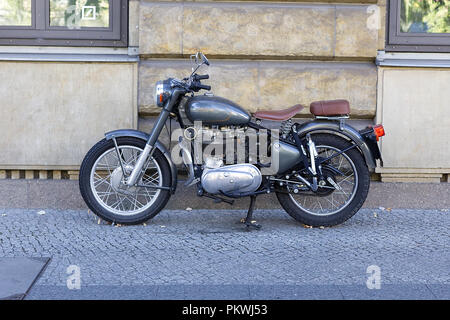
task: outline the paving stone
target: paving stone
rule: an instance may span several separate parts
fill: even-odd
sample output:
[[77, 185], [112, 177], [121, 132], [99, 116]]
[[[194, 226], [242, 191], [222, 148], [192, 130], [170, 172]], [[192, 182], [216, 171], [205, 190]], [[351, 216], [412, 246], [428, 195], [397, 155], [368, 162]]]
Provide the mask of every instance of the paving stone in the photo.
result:
[[355, 285], [346, 286], [348, 285], [340, 286], [339, 288], [345, 299], [370, 300], [368, 299], [395, 300], [431, 300], [436, 299], [434, 295], [428, 287], [424, 284], [404, 284], [396, 285], [388, 284], [386, 285], [381, 285], [381, 289], [368, 289], [367, 286]]
[[36, 285], [33, 289], [32, 293], [25, 298], [28, 300], [38, 300], [42, 299], [51, 300], [81, 300], [79, 299], [88, 300], [134, 300], [139, 299], [152, 300], [156, 299], [157, 286], [91, 286], [83, 287], [79, 290], [75, 289], [70, 291], [66, 286]]
[[[158, 287], [153, 296], [159, 299], [184, 299], [194, 296], [204, 299], [209, 297], [266, 299], [319, 299], [362, 298], [366, 299], [403, 298], [425, 299], [447, 297], [450, 275], [448, 270], [449, 254], [449, 233], [450, 215], [445, 210], [363, 209], [347, 222], [337, 227], [322, 229], [305, 229], [281, 210], [256, 210], [255, 217], [263, 227], [260, 231], [245, 232], [242, 225], [236, 222], [245, 215], [245, 210], [164, 210], [146, 225], [115, 227], [100, 221], [86, 210], [61, 210], [45, 209], [45, 214], [37, 214], [41, 210], [3, 209], [0, 218], [0, 257], [53, 257], [28, 298], [51, 298], [66, 287], [68, 266], [75, 265], [80, 267], [81, 293], [62, 293], [64, 297], [109, 297], [104, 289], [119, 294], [123, 289], [131, 297], [144, 299], [153, 295], [143, 288]], [[367, 269], [371, 265], [380, 266], [382, 290], [377, 292], [366, 289]], [[128, 287], [138, 288], [134, 297]]]
[[446, 300], [450, 300], [450, 285], [448, 284], [427, 284], [427, 286], [429, 289], [433, 294], [436, 299]]

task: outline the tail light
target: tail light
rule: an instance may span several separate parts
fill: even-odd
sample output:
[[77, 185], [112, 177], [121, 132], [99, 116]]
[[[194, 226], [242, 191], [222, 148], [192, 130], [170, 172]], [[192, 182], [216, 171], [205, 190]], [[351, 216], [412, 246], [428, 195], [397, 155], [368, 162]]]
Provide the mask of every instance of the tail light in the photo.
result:
[[380, 124], [373, 127], [374, 134], [376, 135], [377, 142], [378, 140], [379, 142], [379, 138], [385, 136], [385, 131], [383, 125]]

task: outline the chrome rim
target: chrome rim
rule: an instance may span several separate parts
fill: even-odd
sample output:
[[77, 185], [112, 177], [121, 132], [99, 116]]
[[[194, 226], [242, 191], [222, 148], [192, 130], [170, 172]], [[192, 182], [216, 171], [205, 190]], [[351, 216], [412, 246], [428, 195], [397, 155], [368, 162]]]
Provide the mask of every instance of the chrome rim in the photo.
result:
[[[111, 148], [102, 154], [95, 163], [91, 171], [90, 178], [90, 184], [91, 190], [96, 200], [103, 208], [112, 213], [119, 215], [125, 215], [129, 216], [141, 213], [149, 208], [155, 202], [162, 189], [157, 189], [124, 185], [122, 168], [115, 148]], [[157, 162], [151, 157], [143, 167], [141, 177], [138, 184], [143, 185], [153, 185], [162, 186], [162, 177], [161, 170]], [[130, 174], [143, 150], [137, 147], [128, 145], [118, 146], [119, 152], [122, 156], [123, 167], [127, 176]]]
[[[355, 166], [353, 162], [347, 154], [343, 153], [333, 158], [326, 163], [341, 171], [344, 175], [333, 175], [333, 181], [342, 189], [340, 190], [336, 189], [324, 196], [320, 196], [312, 192], [294, 194], [289, 191], [289, 195], [293, 202], [302, 210], [312, 215], [325, 216], [331, 215], [340, 212], [349, 205], [355, 196], [358, 185], [358, 174]], [[323, 158], [327, 158], [341, 151], [334, 147], [321, 145], [316, 147], [319, 157]], [[326, 187], [330, 188], [331, 186], [328, 182]]]

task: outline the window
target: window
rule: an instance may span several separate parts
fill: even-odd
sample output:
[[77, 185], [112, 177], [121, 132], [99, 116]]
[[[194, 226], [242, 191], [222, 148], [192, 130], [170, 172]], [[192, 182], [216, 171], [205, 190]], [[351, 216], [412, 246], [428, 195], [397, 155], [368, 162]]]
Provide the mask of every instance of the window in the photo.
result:
[[122, 47], [127, 46], [128, 28], [128, 1], [124, 0], [0, 0], [0, 45], [43, 45], [94, 46], [107, 46]]
[[434, 52], [450, 52], [450, 0], [390, 0], [389, 7], [389, 17], [387, 35], [386, 51], [411, 51]]

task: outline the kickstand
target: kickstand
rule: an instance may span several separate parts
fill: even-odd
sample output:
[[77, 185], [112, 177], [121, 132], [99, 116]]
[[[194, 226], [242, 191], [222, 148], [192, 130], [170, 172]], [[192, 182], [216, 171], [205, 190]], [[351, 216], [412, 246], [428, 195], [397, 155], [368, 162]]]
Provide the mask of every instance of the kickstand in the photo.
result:
[[261, 225], [255, 223], [252, 219], [254, 209], [256, 200], [256, 196], [254, 195], [250, 197], [250, 203], [247, 215], [244, 221], [243, 222], [246, 226], [247, 231], [250, 231], [251, 227], [252, 228], [259, 230], [261, 227]]

